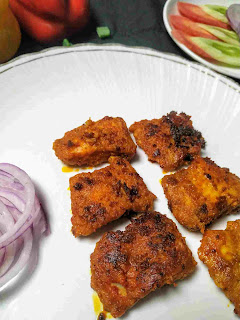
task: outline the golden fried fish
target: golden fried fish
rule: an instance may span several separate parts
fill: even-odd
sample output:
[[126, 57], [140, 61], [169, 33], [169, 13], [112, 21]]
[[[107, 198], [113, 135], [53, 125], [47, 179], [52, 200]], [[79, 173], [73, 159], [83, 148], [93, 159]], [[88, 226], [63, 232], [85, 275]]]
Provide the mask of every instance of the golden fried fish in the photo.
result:
[[179, 232], [174, 222], [166, 217], [166, 216], [156, 212], [144, 213], [139, 217], [133, 220], [131, 224], [126, 227], [125, 231], [106, 232], [97, 244], [94, 251], [91, 255], [91, 286], [97, 292], [105, 310], [111, 313], [113, 317], [120, 317], [139, 300], [143, 298], [151, 292], [167, 284], [175, 284], [175, 281], [185, 278], [194, 271], [196, 264], [191, 252], [184, 239]]
[[125, 213], [131, 211], [137, 212], [142, 211], [149, 211], [153, 209], [153, 202], [156, 196], [148, 190], [143, 180], [127, 160], [119, 157], [110, 157], [109, 161], [111, 165], [91, 173], [81, 173], [76, 175], [70, 179], [71, 202], [72, 212], [72, 231], [75, 237], [82, 235], [86, 236], [94, 232], [99, 228], [108, 223], [119, 218]]
[[57, 157], [65, 163], [69, 165], [88, 166], [94, 166], [106, 162], [110, 156], [122, 156], [130, 160], [132, 159], [136, 152], [136, 146], [131, 138], [125, 122], [122, 118], [104, 117], [104, 118], [96, 122], [89, 120], [81, 126], [65, 133], [64, 137], [56, 140], [53, 144], [53, 148]]
[[198, 253], [200, 260], [208, 267], [209, 273], [217, 286], [223, 290], [225, 294], [233, 303], [235, 307], [235, 313], [240, 317], [240, 220], [228, 222], [226, 230], [208, 230], [204, 233]]
[[223, 215], [232, 213], [238, 210], [240, 205], [240, 179], [235, 175], [230, 173], [228, 169], [217, 166], [213, 161], [208, 158], [197, 157], [187, 169], [182, 169], [171, 175], [164, 176], [162, 180], [162, 184], [166, 198], [167, 198], [169, 207], [176, 219], [184, 226], [193, 231], [199, 230], [204, 233], [205, 226], [209, 224], [214, 220]]
[[193, 128], [191, 117], [183, 113], [178, 114], [173, 111], [159, 119], [147, 120], [142, 120], [131, 125], [129, 130], [133, 133], [139, 147], [141, 147], [147, 155], [149, 161], [156, 162], [166, 171], [170, 171], [178, 169], [181, 166], [192, 161], [195, 156], [200, 154], [201, 149], [206, 145], [201, 133]]

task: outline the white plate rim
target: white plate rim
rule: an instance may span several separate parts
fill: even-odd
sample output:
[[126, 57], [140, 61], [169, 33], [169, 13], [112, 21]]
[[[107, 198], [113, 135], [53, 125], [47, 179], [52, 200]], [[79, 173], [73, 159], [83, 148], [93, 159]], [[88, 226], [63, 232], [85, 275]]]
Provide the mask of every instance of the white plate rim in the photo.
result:
[[119, 44], [111, 43], [113, 44], [104, 44], [85, 43], [81, 44], [76, 44], [70, 47], [66, 47], [58, 46], [49, 48], [36, 52], [24, 54], [15, 58], [10, 61], [0, 65], [0, 75], [14, 68], [22, 65], [28, 63], [51, 56], [66, 54], [74, 52], [99, 51], [109, 51], [127, 53], [131, 53], [158, 58], [162, 59], [169, 60], [176, 63], [182, 64], [196, 70], [218, 80], [228, 87], [240, 94], [240, 85], [235, 81], [204, 66], [199, 63], [190, 61], [182, 57], [172, 53], [166, 53], [158, 51], [154, 49], [150, 48], [135, 46], [130, 46]]
[[[239, 75], [238, 75], [231, 73], [231, 69], [230, 71], [227, 70], [231, 68], [220, 67], [214, 64], [207, 61], [196, 54], [189, 49], [184, 45], [180, 43], [173, 37], [171, 33], [172, 29], [168, 21], [168, 15], [167, 13], [169, 5], [171, 4], [173, 0], [167, 0], [165, 3], [163, 10], [163, 21], [166, 29], [168, 33], [171, 38], [179, 48], [187, 54], [193, 59], [218, 72], [222, 74], [224, 74], [228, 76], [231, 76], [237, 79], [240, 79], [240, 67], [239, 70]], [[232, 69], [235, 70], [237, 69]]]

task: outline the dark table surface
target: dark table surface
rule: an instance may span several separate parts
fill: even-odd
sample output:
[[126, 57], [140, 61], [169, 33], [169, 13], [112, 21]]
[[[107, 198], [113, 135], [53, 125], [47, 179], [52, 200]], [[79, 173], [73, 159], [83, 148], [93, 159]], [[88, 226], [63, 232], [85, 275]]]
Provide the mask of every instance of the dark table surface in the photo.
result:
[[[174, 53], [190, 60], [193, 60], [176, 46], [176, 45], [169, 36], [165, 28], [162, 15], [164, 5], [167, 0], [90, 0], [91, 18], [89, 23], [85, 29], [77, 34], [68, 38], [70, 42], [74, 44], [79, 43], [86, 43], [88, 42], [100, 44], [113, 43], [118, 43], [133, 46], [149, 47], [164, 52]], [[27, 53], [40, 51], [41, 50], [53, 46], [51, 45], [43, 45], [38, 43], [23, 32], [21, 44], [16, 56]], [[96, 32], [96, 26], [108, 26], [111, 31], [111, 38], [100, 39]], [[62, 41], [54, 44], [55, 45], [62, 45]]]

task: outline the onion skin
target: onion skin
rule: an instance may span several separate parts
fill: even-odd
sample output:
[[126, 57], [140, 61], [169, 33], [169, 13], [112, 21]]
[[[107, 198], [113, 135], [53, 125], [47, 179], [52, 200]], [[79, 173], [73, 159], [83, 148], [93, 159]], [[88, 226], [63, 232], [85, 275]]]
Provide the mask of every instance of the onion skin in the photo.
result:
[[34, 186], [29, 176], [21, 169], [13, 165], [5, 163], [0, 163], [0, 289], [19, 274], [29, 262], [31, 257], [35, 255], [34, 263], [37, 264], [37, 259], [36, 246], [33, 246], [33, 243], [38, 242], [43, 234], [49, 232], [45, 216], [35, 192]]

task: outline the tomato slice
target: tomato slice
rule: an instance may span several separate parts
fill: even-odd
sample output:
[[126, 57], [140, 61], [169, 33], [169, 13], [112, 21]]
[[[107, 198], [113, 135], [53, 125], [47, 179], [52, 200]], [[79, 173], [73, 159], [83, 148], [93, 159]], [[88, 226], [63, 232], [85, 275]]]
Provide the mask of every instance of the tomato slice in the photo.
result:
[[218, 38], [213, 35], [199, 26], [198, 23], [194, 22], [187, 18], [182, 16], [176, 15], [170, 15], [169, 20], [171, 25], [173, 29], [176, 29], [182, 31], [186, 34], [199, 37], [208, 38], [214, 40], [218, 40]]
[[178, 10], [180, 14], [188, 18], [193, 21], [202, 23], [219, 27], [231, 30], [231, 29], [230, 25], [219, 20], [218, 20], [205, 12], [204, 11], [200, 6], [188, 3], [180, 2], [178, 2]]
[[173, 29], [172, 32], [173, 37], [178, 41], [184, 45], [189, 49], [198, 55], [202, 57], [211, 61], [211, 62], [215, 60], [213, 58], [202, 49], [193, 42], [191, 40], [191, 36], [187, 35], [183, 32], [179, 30]]

